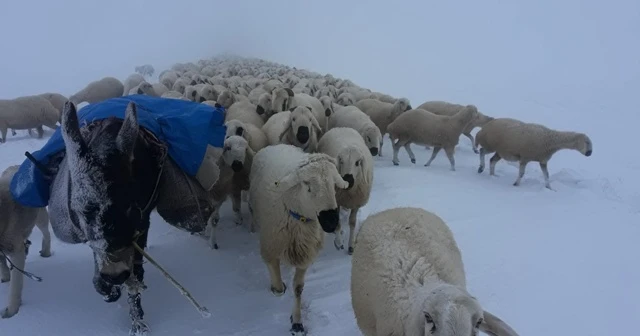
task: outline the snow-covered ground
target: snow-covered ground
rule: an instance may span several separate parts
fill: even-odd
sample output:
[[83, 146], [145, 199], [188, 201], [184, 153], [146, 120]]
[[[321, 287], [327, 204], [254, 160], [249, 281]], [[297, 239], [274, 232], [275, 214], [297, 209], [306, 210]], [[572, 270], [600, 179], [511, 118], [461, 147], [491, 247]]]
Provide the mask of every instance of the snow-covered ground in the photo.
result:
[[[369, 203], [361, 212], [359, 222], [374, 212], [397, 206], [417, 206], [436, 212], [451, 226], [463, 254], [470, 290], [487, 309], [500, 316], [522, 335], [632, 335], [640, 316], [639, 221], [638, 173], [640, 162], [637, 155], [615, 164], [608, 163], [609, 158], [624, 154], [623, 149], [607, 148], [603, 143], [607, 141], [606, 119], [593, 119], [589, 124], [595, 152], [589, 159], [573, 151], [559, 152], [549, 165], [554, 191], [545, 189], [539, 167], [531, 163], [521, 187], [512, 187], [518, 168], [502, 162], [497, 167], [498, 177], [477, 174], [478, 158], [471, 150], [469, 140], [462, 137], [456, 154], [457, 172], [451, 172], [445, 156], [441, 154], [431, 167], [422, 167], [431, 152], [414, 145], [419, 161], [414, 166], [402, 150], [400, 166], [392, 166], [389, 142], [385, 140], [384, 157], [376, 159], [373, 194]], [[233, 224], [230, 204], [223, 206], [219, 237], [220, 250], [210, 250], [205, 239], [179, 231], [169, 226], [153, 213], [149, 252], [179, 280], [213, 315], [205, 320], [154, 267], [146, 263], [146, 282], [149, 288], [143, 295], [143, 306], [153, 335], [287, 335], [294, 295], [289, 291], [279, 299], [270, 293], [267, 271], [259, 256], [257, 236]], [[24, 302], [17, 316], [0, 321], [0, 335], [126, 335], [129, 327], [128, 307], [124, 299], [112, 304], [105, 303], [92, 287], [93, 264], [90, 249], [82, 245], [66, 245], [54, 239], [53, 256], [45, 260], [33, 251], [27, 261], [27, 270], [45, 278], [41, 284], [25, 279]], [[303, 318], [310, 335], [320, 336], [359, 335], [350, 302], [350, 256], [334, 248], [330, 234], [320, 256], [307, 274], [303, 302]], [[47, 140], [32, 138], [22, 131], [0, 146], [0, 169], [23, 161], [23, 152], [39, 149]], [[554, 124], [543, 113], [512, 116]], [[32, 237], [35, 252], [39, 247], [40, 233], [36, 228]], [[0, 303], [5, 304], [8, 287], [0, 285]], [[289, 284], [293, 273], [285, 266], [283, 276]]]

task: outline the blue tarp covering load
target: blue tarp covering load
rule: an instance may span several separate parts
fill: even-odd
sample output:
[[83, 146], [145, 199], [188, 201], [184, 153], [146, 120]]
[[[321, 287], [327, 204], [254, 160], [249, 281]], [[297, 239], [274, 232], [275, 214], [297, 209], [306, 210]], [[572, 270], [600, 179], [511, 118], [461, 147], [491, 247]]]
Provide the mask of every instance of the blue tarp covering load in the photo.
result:
[[[98, 103], [87, 105], [78, 111], [78, 117], [81, 126], [89, 122], [108, 118], [112, 116], [123, 119], [127, 105], [131, 101], [136, 102], [139, 125], [150, 131], [161, 141], [167, 145], [168, 153], [178, 166], [191, 176], [195, 176], [204, 158], [207, 146], [223, 147], [224, 138], [226, 131], [224, 124], [224, 107], [215, 108], [208, 105], [184, 100], [155, 97], [143, 95], [131, 95], [106, 100]], [[50, 183], [29, 159], [25, 159], [12, 181], [10, 187], [12, 195], [17, 202], [25, 206], [36, 207], [43, 207], [48, 205], [50, 190]], [[46, 165], [51, 156], [65, 149], [60, 126], [44, 146], [38, 151], [31, 154], [39, 162]]]

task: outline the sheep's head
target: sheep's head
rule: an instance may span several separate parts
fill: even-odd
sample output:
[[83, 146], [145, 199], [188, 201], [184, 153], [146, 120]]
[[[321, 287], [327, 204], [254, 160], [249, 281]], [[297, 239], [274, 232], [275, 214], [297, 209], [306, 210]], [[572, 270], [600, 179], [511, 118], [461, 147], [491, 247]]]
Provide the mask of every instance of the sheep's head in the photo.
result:
[[137, 90], [137, 94], [141, 94], [153, 96], [156, 96], [155, 90], [151, 84], [145, 81], [142, 81], [138, 86]]
[[205, 84], [197, 93], [197, 101], [202, 102], [207, 101], [216, 100], [217, 96], [215, 91], [212, 85], [208, 84]]
[[240, 136], [233, 135], [226, 138], [224, 142], [223, 152], [222, 157], [224, 164], [232, 168], [233, 172], [239, 172], [246, 168], [251, 168], [245, 166], [250, 164], [247, 159], [247, 155], [253, 156], [254, 154], [247, 141], [247, 140]]
[[586, 134], [582, 133], [578, 133], [570, 132], [571, 141], [568, 147], [577, 150], [584, 155], [588, 157], [592, 155], [592, 143], [590, 138]]
[[440, 336], [468, 335], [475, 336], [481, 331], [489, 335], [504, 336], [514, 336], [518, 335], [512, 328], [499, 318], [484, 310], [476, 299], [465, 290], [459, 287], [447, 284], [431, 288], [421, 296], [415, 297], [422, 302], [412, 318], [418, 334]]
[[324, 96], [319, 99], [324, 109], [324, 112], [326, 117], [330, 117], [334, 112], [333, 105], [333, 101], [332, 97]]
[[272, 91], [272, 110], [277, 113], [288, 110], [290, 105], [291, 98], [294, 96], [294, 92], [290, 89], [286, 88], [277, 88]]
[[310, 107], [298, 106], [290, 110], [291, 113], [283, 131], [280, 135], [281, 140], [285, 135], [290, 134], [290, 138], [298, 147], [305, 148], [309, 145], [313, 137], [319, 138], [322, 132], [322, 131]]
[[477, 107], [474, 105], [467, 105], [458, 111], [454, 116], [462, 125], [463, 128], [467, 127], [467, 126], [477, 118], [478, 112]]
[[186, 86], [184, 92], [184, 96], [188, 99], [192, 101], [196, 101], [197, 92], [197, 88], [194, 86]]
[[236, 101], [235, 99], [235, 95], [229, 90], [223, 90], [218, 97], [217, 102], [221, 105], [226, 109], [227, 109]]
[[271, 94], [267, 93], [264, 93], [260, 95], [256, 109], [256, 112], [260, 115], [264, 115], [268, 118], [274, 113], [272, 109], [272, 98]]
[[355, 98], [352, 93], [346, 92], [342, 92], [338, 97], [336, 102], [339, 104], [343, 106], [348, 106], [355, 105], [356, 101], [355, 102]]
[[354, 185], [356, 180], [361, 176], [366, 177], [365, 165], [369, 162], [365, 156], [371, 157], [370, 153], [364, 153], [355, 146], [348, 146], [350, 147], [345, 147], [337, 154], [337, 167], [340, 174], [344, 180], [348, 182], [349, 185], [347, 189], [351, 189]]
[[345, 189], [349, 186], [348, 182], [344, 181], [338, 173], [335, 160], [331, 157], [322, 153], [308, 154], [304, 161], [295, 169], [275, 183], [275, 188], [283, 197], [284, 202], [289, 211], [319, 223], [324, 231], [328, 233], [334, 233], [339, 224], [339, 213], [335, 192], [336, 188]]
[[398, 114], [398, 115], [403, 112], [405, 112], [412, 109], [412, 107], [408, 99], [406, 98], [399, 98], [394, 104], [394, 112]]
[[377, 126], [373, 125], [364, 129], [361, 134], [364, 140], [366, 145], [369, 149], [372, 156], [378, 155], [380, 145], [382, 141], [382, 136], [380, 131]]
[[246, 124], [239, 120], [233, 119], [231, 120], [230, 120], [225, 123], [226, 129], [226, 133], [225, 138], [229, 138], [229, 137], [234, 135], [244, 137], [247, 141], [251, 141], [250, 134], [247, 130]]
[[473, 127], [481, 127], [488, 123], [490, 121], [494, 120], [494, 118], [492, 117], [490, 117], [480, 112], [477, 112], [476, 118], [472, 121]]
[[172, 91], [176, 91], [182, 94], [184, 94], [185, 93], [186, 85], [184, 81], [182, 80], [177, 80], [173, 85], [172, 87]]

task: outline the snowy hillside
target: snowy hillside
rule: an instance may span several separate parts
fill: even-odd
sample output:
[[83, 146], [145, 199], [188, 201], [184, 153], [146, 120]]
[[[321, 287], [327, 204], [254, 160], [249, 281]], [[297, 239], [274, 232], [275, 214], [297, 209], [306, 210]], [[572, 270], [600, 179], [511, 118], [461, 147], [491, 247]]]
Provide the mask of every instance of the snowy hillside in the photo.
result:
[[[486, 308], [501, 316], [522, 335], [622, 335], [636, 329], [634, 322], [640, 314], [640, 270], [636, 267], [640, 248], [637, 242], [640, 232], [638, 206], [630, 208], [631, 201], [615, 196], [619, 185], [638, 185], [638, 178], [616, 174], [617, 167], [602, 172], [591, 167], [606, 167], [604, 149], [597, 146], [599, 138], [596, 134], [594, 156], [587, 158], [575, 152], [563, 152], [550, 166], [553, 191], [545, 189], [539, 168], [531, 165], [521, 187], [511, 186], [518, 169], [507, 164], [498, 164], [496, 179], [476, 174], [478, 160], [463, 137], [457, 151], [457, 172], [451, 172], [444, 156], [437, 159], [430, 168], [423, 167], [430, 153], [414, 146], [419, 161], [413, 166], [402, 150], [400, 167], [392, 166], [389, 147], [385, 147], [384, 157], [376, 159], [375, 184], [370, 202], [361, 212], [360, 221], [372, 213], [396, 206], [418, 206], [435, 212], [444, 218], [452, 228], [463, 254], [470, 290]], [[220, 250], [209, 250], [205, 239], [174, 230], [153, 214], [149, 252], [194, 294], [212, 313], [211, 319], [202, 319], [189, 303], [148, 263], [146, 280], [149, 288], [143, 297], [143, 304], [153, 335], [287, 335], [293, 297], [290, 292], [278, 298], [270, 294], [267, 271], [259, 256], [257, 237], [232, 223], [230, 204], [223, 207], [219, 236]], [[26, 269], [44, 278], [42, 283], [25, 280], [24, 303], [17, 316], [0, 322], [1, 335], [126, 335], [129, 327], [128, 308], [125, 300], [106, 305], [92, 287], [93, 263], [88, 246], [68, 246], [54, 239], [54, 255], [46, 260], [33, 253], [29, 255]], [[303, 316], [310, 336], [358, 335], [349, 296], [350, 256], [333, 248], [332, 236], [328, 236], [322, 255], [308, 272], [303, 300]], [[0, 146], [2, 168], [23, 161], [23, 152], [38, 149], [47, 141], [31, 138], [23, 131]], [[40, 232], [35, 228], [31, 241], [39, 248]], [[7, 285], [1, 285], [0, 296], [3, 305], [7, 294]], [[293, 275], [287, 267], [282, 275], [289, 284]]]

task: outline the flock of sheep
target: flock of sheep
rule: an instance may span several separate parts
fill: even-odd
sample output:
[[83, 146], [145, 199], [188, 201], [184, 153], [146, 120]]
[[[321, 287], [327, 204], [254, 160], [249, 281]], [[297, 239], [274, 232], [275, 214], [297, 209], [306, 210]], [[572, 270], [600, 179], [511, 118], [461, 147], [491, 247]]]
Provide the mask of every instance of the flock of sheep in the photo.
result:
[[[468, 293], [460, 251], [449, 228], [437, 215], [418, 208], [395, 208], [369, 216], [355, 233], [358, 211], [369, 202], [374, 176], [374, 156], [383, 156], [383, 136], [388, 133], [393, 149], [393, 164], [398, 165], [398, 151], [403, 146], [414, 164], [416, 160], [410, 144], [432, 147], [432, 156], [424, 166], [429, 166], [442, 148], [449, 159], [451, 170], [455, 170], [454, 151], [463, 133], [480, 159], [479, 174], [484, 170], [486, 154], [495, 153], [490, 160], [490, 173], [494, 175], [495, 165], [501, 159], [520, 162], [520, 173], [514, 185], [518, 185], [529, 162], [539, 162], [544, 175], [546, 188], [550, 188], [547, 161], [560, 149], [574, 149], [589, 157], [593, 151], [591, 141], [584, 133], [559, 131], [509, 118], [494, 118], [479, 112], [476, 106], [429, 100], [414, 109], [407, 98], [396, 98], [360, 87], [351, 81], [253, 58], [216, 57], [194, 63], [179, 63], [160, 73], [155, 84], [146, 80], [155, 73], [151, 65], [139, 66], [124, 82], [110, 76], [90, 83], [67, 99], [77, 104], [98, 102], [123, 95], [140, 94], [192, 101], [224, 107], [227, 130], [223, 153], [219, 159], [220, 175], [210, 191], [220, 205], [230, 196], [236, 224], [242, 224], [241, 204], [246, 202], [251, 213], [250, 231], [260, 230], [260, 253], [269, 271], [271, 291], [275, 295], [283, 295], [287, 288], [281, 278], [280, 262], [286, 262], [296, 268], [293, 281], [295, 301], [291, 318], [291, 332], [296, 335], [306, 333], [301, 318], [301, 302], [305, 273], [320, 252], [326, 233], [335, 233], [334, 244], [340, 251], [344, 246], [339, 220], [340, 210], [349, 210], [348, 254], [352, 254], [351, 296], [358, 326], [365, 335], [475, 335], [479, 330], [491, 335], [518, 335], [508, 325], [486, 310]], [[44, 233], [42, 256], [49, 256], [50, 234], [40, 221], [46, 214], [26, 210], [11, 200], [8, 188], [15, 165], [0, 177], [0, 267], [3, 283], [13, 278], [9, 304], [1, 316], [9, 317], [16, 313], [20, 304], [22, 275], [13, 271], [10, 276], [6, 261], [26, 241], [36, 223]], [[36, 129], [42, 138], [42, 126], [54, 128], [67, 98], [58, 94], [47, 93], [0, 101], [0, 128], [4, 143], [7, 130]], [[219, 218], [217, 211], [208, 222], [211, 248], [218, 248], [216, 229]], [[31, 218], [26, 228], [19, 215]], [[17, 258], [13, 264], [24, 267], [24, 259]], [[474, 138], [470, 132], [477, 127], [481, 128]]]

